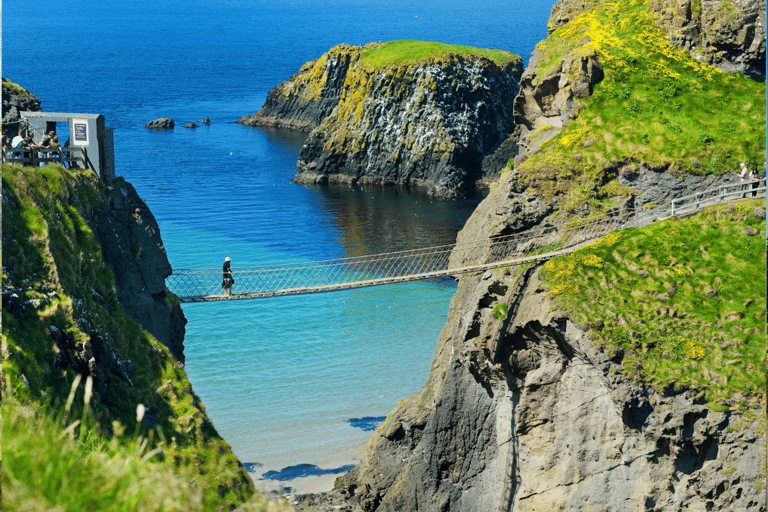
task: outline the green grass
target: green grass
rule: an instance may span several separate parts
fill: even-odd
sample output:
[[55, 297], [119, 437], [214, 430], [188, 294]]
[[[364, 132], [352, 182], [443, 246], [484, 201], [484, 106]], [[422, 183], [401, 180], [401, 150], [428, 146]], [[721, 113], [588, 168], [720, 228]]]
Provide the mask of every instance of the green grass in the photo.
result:
[[411, 40], [400, 40], [377, 44], [367, 45], [361, 55], [361, 62], [368, 69], [416, 64], [432, 58], [443, 58], [451, 54], [464, 56], [473, 55], [479, 55], [491, 60], [501, 67], [513, 62], [522, 61], [519, 56], [503, 50], [484, 49], [466, 46]]
[[639, 383], [650, 385], [662, 394], [692, 389], [715, 408], [737, 408], [744, 411], [764, 405], [766, 380], [765, 370], [766, 274], [764, 243], [765, 237], [764, 201], [754, 200], [731, 205], [718, 206], [686, 219], [665, 221], [648, 227], [614, 232], [598, 242], [567, 256], [551, 260], [540, 270], [549, 290], [560, 306], [589, 331], [590, 336], [609, 356], [622, 363], [624, 374]]
[[[606, 75], [585, 102], [577, 118], [518, 166], [518, 177], [524, 182], [539, 182], [537, 194], [549, 199], [560, 195], [560, 210], [571, 210], [587, 204], [597, 208], [612, 204], [614, 196], [630, 194], [630, 190], [620, 186], [615, 179], [621, 171], [632, 171], [640, 164], [678, 174], [719, 174], [737, 171], [739, 162], [746, 162], [752, 167], [762, 168], [766, 149], [766, 84], [753, 81], [739, 74], [726, 73], [697, 61], [688, 51], [676, 49], [667, 43], [666, 36], [655, 24], [656, 20], [646, 0], [625, 0], [613, 2], [604, 1], [559, 29], [536, 47], [541, 51], [539, 79], [558, 69], [565, 56], [597, 54]], [[537, 132], [527, 136], [534, 145]]]
[[33, 95], [20, 86], [16, 84], [5, 78], [2, 78], [2, 87], [3, 91], [8, 93], [17, 94], [24, 97], [32, 98]]
[[[117, 512], [152, 511], [200, 511], [209, 510], [201, 485], [197, 484], [198, 473], [191, 467], [163, 463], [165, 444], [153, 439], [154, 430], [146, 437], [139, 435], [128, 436], [115, 434], [109, 438], [95, 434], [95, 426], [87, 414], [80, 415], [79, 419], [63, 410], [47, 412], [33, 403], [24, 403], [15, 396], [4, 394], [2, 431], [3, 435], [3, 506], [8, 511], [74, 510], [108, 510]], [[289, 510], [284, 503], [269, 503], [265, 498], [256, 498], [241, 506], [242, 511]], [[114, 431], [121, 432], [121, 428], [116, 425]], [[74, 397], [74, 390], [70, 395], [70, 402]]]
[[[72, 354], [85, 353], [96, 344], [132, 361], [135, 372], [127, 382], [100, 362], [108, 395], [96, 392], [88, 405], [93, 437], [109, 439], [118, 434], [115, 424], [154, 441], [147, 446], [147, 451], [163, 445], [164, 462], [170, 468], [186, 468], [196, 475], [204, 510], [236, 507], [254, 494], [251, 481], [225, 441], [221, 439], [205, 414], [203, 405], [194, 393], [181, 364], [173, 357], [165, 346], [122, 313], [119, 307], [112, 269], [104, 262], [98, 237], [94, 231], [97, 209], [104, 208], [104, 185], [94, 180], [92, 173], [67, 170], [57, 166], [35, 169], [3, 165], [2, 260], [4, 289], [10, 285], [26, 299], [43, 299], [43, 306], [38, 312], [29, 307], [16, 317], [4, 308], [2, 313], [3, 395], [15, 395], [19, 403], [44, 411], [65, 402], [76, 373], [71, 364], [57, 365], [63, 349], [55, 343], [51, 333], [51, 325], [69, 337], [68, 349]], [[31, 474], [32, 458], [4, 462], [3, 479], [8, 474]], [[156, 421], [151, 428], [145, 423], [138, 425], [134, 414], [138, 403], [151, 410]], [[84, 406], [77, 400], [72, 413], [79, 418]], [[36, 493], [33, 480], [23, 488]], [[105, 300], [94, 301], [93, 291]], [[72, 480], [72, 488], [77, 489], [79, 480]]]

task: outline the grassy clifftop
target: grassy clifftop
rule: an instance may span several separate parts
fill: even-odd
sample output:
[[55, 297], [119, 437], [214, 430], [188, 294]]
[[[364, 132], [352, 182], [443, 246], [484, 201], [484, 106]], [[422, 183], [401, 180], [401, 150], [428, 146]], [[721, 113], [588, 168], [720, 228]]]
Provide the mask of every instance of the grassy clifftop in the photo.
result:
[[368, 70], [387, 67], [416, 64], [424, 62], [430, 59], [445, 57], [449, 55], [457, 55], [464, 56], [475, 55], [484, 57], [503, 67], [511, 63], [522, 63], [522, 59], [518, 56], [509, 52], [502, 50], [485, 49], [459, 45], [452, 45], [434, 42], [429, 42], [413, 40], [401, 40], [382, 43], [372, 43], [365, 46], [361, 53], [361, 61]]
[[568, 256], [554, 259], [545, 264], [541, 272], [560, 307], [589, 331], [590, 336], [609, 356], [621, 364], [621, 372], [639, 384], [651, 386], [662, 394], [692, 390], [716, 410], [734, 409], [744, 413], [765, 406], [765, 334], [766, 302], [765, 205], [762, 199], [713, 207], [687, 219], [669, 220], [644, 228], [613, 232], [603, 239]]
[[23, 97], [30, 98], [35, 98], [32, 94], [22, 87], [12, 82], [8, 79], [2, 77], [2, 88], [4, 93], [9, 94], [16, 94]]
[[597, 55], [605, 76], [584, 104], [577, 117], [552, 139], [547, 138], [552, 126], [541, 126], [524, 140], [531, 149], [526, 160], [521, 155], [516, 162], [524, 182], [535, 182], [542, 196], [565, 195], [567, 206], [587, 202], [597, 205], [616, 195], [626, 193], [613, 178], [621, 173], [630, 174], [640, 165], [675, 173], [718, 174], [735, 171], [741, 161], [758, 168], [763, 168], [766, 145], [766, 83], [755, 82], [737, 73], [726, 73], [698, 61], [688, 52], [671, 46], [660, 28], [656, 10], [647, 0], [597, 1], [595, 7], [577, 16], [539, 44], [538, 78], [542, 80], [558, 69], [566, 56]]
[[299, 93], [306, 101], [317, 101], [326, 93], [326, 89], [329, 85], [329, 61], [349, 63], [353, 78], [345, 81], [350, 88], [354, 88], [356, 81], [376, 70], [390, 70], [394, 68], [404, 68], [425, 63], [430, 60], [472, 56], [479, 56], [489, 59], [502, 68], [512, 63], [522, 67], [522, 60], [519, 56], [503, 50], [495, 50], [448, 44], [411, 40], [400, 40], [381, 43], [376, 42], [361, 46], [342, 44], [332, 48], [318, 59], [305, 64], [298, 73], [286, 83], [291, 85], [283, 87], [282, 93], [287, 96]]
[[[219, 437], [180, 364], [163, 345], [122, 312], [117, 301], [114, 275], [105, 261], [95, 229], [96, 211], [108, 209], [104, 184], [95, 181], [90, 171], [69, 171], [55, 165], [37, 169], [3, 165], [2, 270], [3, 297], [2, 338], [3, 447], [3, 504], [10, 510], [51, 510], [58, 504], [69, 510], [221, 510], [245, 503], [253, 493], [252, 483], [225, 441]], [[136, 413], [140, 408], [146, 412], [139, 420]]]

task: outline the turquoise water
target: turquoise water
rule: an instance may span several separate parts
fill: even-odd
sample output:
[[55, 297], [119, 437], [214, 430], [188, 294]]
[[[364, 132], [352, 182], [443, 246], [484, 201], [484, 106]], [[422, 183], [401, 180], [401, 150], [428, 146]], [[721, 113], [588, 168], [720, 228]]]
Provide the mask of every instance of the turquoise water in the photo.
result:
[[[158, 221], [172, 267], [220, 267], [226, 255], [233, 259], [233, 267], [324, 259], [452, 243], [478, 200], [435, 202], [404, 191], [300, 186], [290, 183], [305, 134], [237, 126], [233, 121], [260, 108], [269, 90], [295, 73], [301, 65], [340, 43], [356, 44], [395, 39], [419, 39], [513, 51], [527, 59], [535, 44], [546, 36], [546, 21], [552, 2], [496, 1], [404, 1], [340, 0], [268, 2], [261, 0], [173, 0], [105, 2], [94, 0], [66, 0], [49, 9], [32, 9], [24, 2], [7, 2], [3, 14], [3, 76], [29, 89], [48, 111], [101, 113], [115, 129], [116, 171], [134, 185]], [[404, 284], [328, 294], [248, 301], [187, 305], [186, 371], [218, 430], [244, 462], [253, 463], [253, 477], [259, 484], [262, 473], [304, 463], [332, 470], [355, 462], [371, 432], [351, 425], [349, 419], [386, 416], [398, 402], [423, 386], [454, 288], [449, 282]], [[176, 130], [150, 133], [142, 125], [158, 117], [174, 117]], [[190, 131], [180, 126], [209, 116], [213, 124]]]

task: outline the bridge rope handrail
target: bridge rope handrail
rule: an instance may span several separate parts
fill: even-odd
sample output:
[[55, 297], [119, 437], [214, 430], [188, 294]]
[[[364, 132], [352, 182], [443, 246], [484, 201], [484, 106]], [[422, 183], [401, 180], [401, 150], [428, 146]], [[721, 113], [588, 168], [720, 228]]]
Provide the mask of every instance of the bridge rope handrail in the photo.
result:
[[332, 291], [449, 276], [549, 259], [567, 253], [593, 242], [615, 230], [643, 226], [666, 217], [687, 215], [713, 204], [765, 196], [765, 179], [718, 187], [676, 199], [664, 205], [642, 212], [617, 208], [586, 218], [512, 234], [432, 247], [308, 262], [287, 263], [231, 268], [235, 281], [235, 292], [227, 296], [221, 288], [222, 272], [220, 268], [175, 269], [166, 281], [168, 288], [183, 302], [193, 302], [270, 297]]
[[[331, 265], [368, 260], [389, 259], [399, 256], [403, 257], [422, 254], [426, 251], [439, 252], [450, 250], [474, 248], [493, 243], [502, 243], [540, 238], [543, 234], [558, 230], [563, 231], [594, 224], [592, 223], [610, 221], [615, 223], [615, 217], [609, 217], [605, 212], [585, 219], [572, 220], [557, 226], [549, 226], [532, 229], [524, 232], [485, 238], [477, 240], [413, 249], [356, 256], [352, 256], [322, 260], [249, 266], [238, 266], [237, 270], [233, 270], [233, 274], [237, 272], [270, 271], [278, 269], [300, 269], [324, 268]], [[179, 268], [173, 270], [174, 274], [179, 273], [195, 274], [193, 273], [207, 274], [213, 272], [221, 272], [221, 267], [208, 267], [206, 268]], [[626, 213], [621, 217], [627, 217], [628, 213]], [[631, 212], [634, 210], [625, 210], [625, 212]]]

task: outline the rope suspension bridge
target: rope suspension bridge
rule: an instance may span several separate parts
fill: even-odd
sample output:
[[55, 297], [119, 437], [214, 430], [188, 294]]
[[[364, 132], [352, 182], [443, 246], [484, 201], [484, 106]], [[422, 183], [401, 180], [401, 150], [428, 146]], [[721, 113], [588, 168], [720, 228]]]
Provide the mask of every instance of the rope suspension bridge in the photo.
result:
[[527, 231], [523, 233], [435, 247], [313, 262], [233, 268], [232, 273], [235, 283], [231, 294], [224, 293], [222, 286], [222, 269], [174, 269], [172, 275], [166, 279], [167, 288], [184, 303], [263, 298], [336, 291], [466, 274], [542, 261], [566, 254], [597, 241], [612, 231], [629, 227], [640, 227], [665, 218], [686, 216], [712, 205], [757, 197], [765, 197], [765, 179], [750, 183], [759, 185], [744, 192], [744, 183], [720, 187], [677, 199], [667, 204], [648, 211], [636, 212], [626, 211], [620, 216], [602, 216], [582, 219], [562, 225]]

